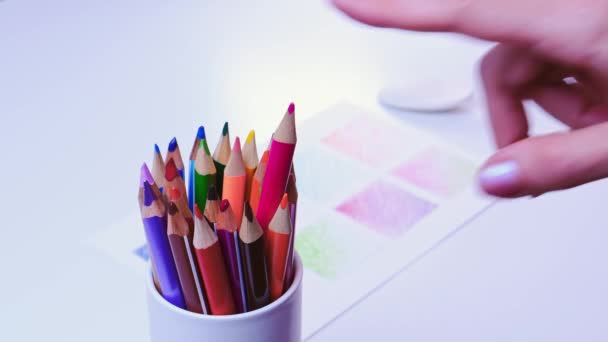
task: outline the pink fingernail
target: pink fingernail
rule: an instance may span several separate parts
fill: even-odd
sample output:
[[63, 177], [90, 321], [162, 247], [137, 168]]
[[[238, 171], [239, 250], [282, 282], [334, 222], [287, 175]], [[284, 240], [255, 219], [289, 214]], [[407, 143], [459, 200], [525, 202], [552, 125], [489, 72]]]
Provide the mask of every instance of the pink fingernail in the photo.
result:
[[507, 195], [516, 193], [519, 189], [521, 177], [521, 171], [519, 166], [516, 162], [511, 160], [489, 165], [480, 171], [479, 176], [479, 183], [486, 192], [497, 195]]

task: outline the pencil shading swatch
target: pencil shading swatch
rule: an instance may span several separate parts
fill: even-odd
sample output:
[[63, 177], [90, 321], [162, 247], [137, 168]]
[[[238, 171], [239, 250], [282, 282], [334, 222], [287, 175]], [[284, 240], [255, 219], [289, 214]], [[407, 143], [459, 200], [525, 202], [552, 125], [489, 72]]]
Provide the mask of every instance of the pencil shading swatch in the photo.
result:
[[396, 177], [419, 187], [440, 196], [450, 196], [456, 194], [461, 191], [474, 180], [473, 178], [476, 171], [475, 165], [470, 161], [449, 153], [438, 148], [433, 147], [420, 152], [412, 159], [402, 164], [394, 170], [392, 174]]
[[425, 200], [385, 182], [379, 181], [370, 185], [361, 192], [339, 205], [336, 209], [340, 212], [366, 225], [370, 228], [382, 234], [393, 236], [400, 235], [404, 233], [421, 219], [431, 212], [437, 206]]

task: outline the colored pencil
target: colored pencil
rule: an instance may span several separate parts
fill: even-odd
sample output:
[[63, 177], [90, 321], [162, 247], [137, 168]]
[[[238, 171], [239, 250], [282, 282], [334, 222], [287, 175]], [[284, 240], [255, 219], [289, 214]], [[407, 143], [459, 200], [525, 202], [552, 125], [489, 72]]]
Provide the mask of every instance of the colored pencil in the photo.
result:
[[[144, 207], [143, 206], [144, 196], [144, 183], [147, 182], [151, 185], [155, 192], [156, 196], [160, 198], [161, 196], [160, 192], [154, 183], [153, 177], [146, 163], [143, 163], [140, 169], [140, 183], [138, 195], [138, 200], [140, 208]], [[162, 294], [155, 266], [151, 255], [149, 255], [151, 267], [152, 269], [153, 281], [157, 290]]]
[[164, 175], [165, 163], [159, 147], [156, 143], [155, 146], [155, 151], [153, 159], [152, 168], [152, 174], [155, 182], [161, 192], [163, 191], [165, 180]]
[[289, 288], [293, 279], [294, 263], [294, 254], [296, 230], [296, 217], [297, 211], [298, 193], [296, 183], [296, 179], [293, 166], [292, 164], [292, 170], [289, 178], [287, 187], [288, 205], [290, 214], [292, 229], [290, 233], [289, 246], [286, 264], [286, 267], [284, 283], [284, 289]]
[[234, 146], [224, 172], [223, 191], [223, 199], [228, 200], [231, 205], [235, 218], [240, 219], [243, 215], [243, 208], [247, 174], [243, 162], [239, 137], [235, 137]]
[[191, 213], [194, 209], [194, 200], [195, 196], [194, 191], [194, 177], [195, 163], [196, 157], [198, 150], [201, 146], [205, 147], [208, 153], [208, 148], [206, 142], [206, 136], [205, 131], [203, 126], [199, 126], [195, 140], [192, 147], [189, 159], [189, 165], [188, 188], [188, 202]]
[[271, 301], [274, 301], [282, 295], [284, 288], [284, 281], [287, 258], [287, 254], [289, 249], [289, 241], [292, 228], [289, 210], [287, 193], [282, 199], [275, 214], [270, 222], [267, 232], [266, 241], [268, 244], [266, 253], [269, 272]]
[[239, 313], [246, 311], [245, 304], [243, 282], [240, 261], [240, 257], [238, 241], [237, 223], [229, 201], [223, 200], [220, 205], [220, 211], [218, 217], [218, 221], [216, 225], [216, 230], [225, 259], [230, 279], [232, 294], [235, 301], [236, 308]]
[[265, 151], [263, 154], [259, 164], [254, 174], [251, 187], [249, 201], [254, 212], [257, 213], [259, 207], [259, 203], [262, 186], [264, 179], [269, 156], [269, 151]]
[[[183, 178], [179, 175], [179, 171], [175, 162], [174, 158], [167, 158], [166, 162], [165, 171], [165, 189], [164, 193], [167, 199], [170, 197], [169, 190], [172, 188], [176, 188], [180, 194], [186, 194], [186, 187]], [[184, 200], [187, 207], [187, 200], [184, 195]]]
[[168, 212], [168, 224], [167, 233], [171, 249], [185, 302], [186, 309], [193, 312], [200, 313], [206, 313], [204, 306], [205, 302], [201, 285], [198, 278], [196, 264], [192, 253], [191, 246], [188, 236], [190, 233], [190, 228], [185, 218], [178, 209], [176, 204], [173, 202], [169, 205]]
[[151, 185], [146, 181], [144, 187], [143, 205], [141, 209], [141, 214], [145, 232], [146, 240], [155, 265], [157, 274], [163, 297], [173, 304], [181, 308], [185, 308], [185, 302], [182, 294], [176, 269], [167, 235], [167, 222], [165, 206], [161, 199], [157, 197]]
[[215, 185], [212, 184], [209, 189], [204, 215], [213, 227], [214, 231], [218, 220], [219, 212], [220, 200], [216, 190]]
[[223, 125], [222, 136], [219, 141], [213, 154], [213, 159], [217, 173], [216, 185], [219, 196], [221, 197], [223, 193], [223, 183], [224, 169], [229, 159], [231, 151], [230, 135], [229, 134], [228, 121]]
[[258, 156], [255, 135], [255, 131], [251, 130], [248, 135], [243, 148], [243, 160], [247, 176], [245, 191], [245, 200], [249, 201], [250, 196], [251, 192], [252, 181], [255, 173], [258, 166]]
[[212, 315], [228, 315], [236, 313], [236, 309], [232, 295], [229, 277], [225, 267], [225, 262], [218, 238], [202, 215], [197, 205], [195, 203], [195, 229], [193, 243], [197, 260], [202, 277], [209, 306], [209, 310]]
[[242, 257], [242, 264], [248, 311], [252, 311], [265, 306], [270, 303], [270, 293], [268, 273], [266, 264], [263, 231], [256, 220], [250, 205], [247, 202], [239, 233], [240, 250]]
[[179, 146], [175, 137], [174, 137], [170, 142], [168, 146], [168, 151], [166, 156], [166, 160], [173, 159], [177, 167], [179, 174], [183, 180], [184, 178], [185, 180], [184, 169], [184, 165]]
[[278, 206], [285, 191], [289, 175], [296, 143], [297, 141], [295, 123], [295, 107], [292, 102], [273, 136], [268, 162], [266, 169], [265, 180], [262, 185], [262, 189], [257, 214], [257, 218], [262, 228], [267, 229], [270, 222]]
[[194, 201], [202, 212], [204, 213], [209, 189], [209, 185], [216, 184], [216, 168], [209, 154], [203, 149], [199, 149], [196, 156], [194, 176]]

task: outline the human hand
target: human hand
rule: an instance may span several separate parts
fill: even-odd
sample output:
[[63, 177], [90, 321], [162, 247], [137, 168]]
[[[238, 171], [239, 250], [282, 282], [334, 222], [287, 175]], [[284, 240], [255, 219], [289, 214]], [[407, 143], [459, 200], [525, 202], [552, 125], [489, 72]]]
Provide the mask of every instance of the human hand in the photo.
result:
[[[333, 0], [334, 5], [353, 18], [371, 25], [419, 31], [434, 31], [455, 32], [499, 42], [481, 61], [481, 71], [491, 122], [499, 150], [484, 164], [479, 173], [479, 181], [484, 190], [492, 195], [504, 197], [536, 196], [549, 191], [569, 188], [608, 176], [608, 19], [608, 0], [343, 0]], [[556, 118], [570, 127], [570, 131], [534, 137], [528, 136], [528, 124], [522, 100], [531, 99]]]

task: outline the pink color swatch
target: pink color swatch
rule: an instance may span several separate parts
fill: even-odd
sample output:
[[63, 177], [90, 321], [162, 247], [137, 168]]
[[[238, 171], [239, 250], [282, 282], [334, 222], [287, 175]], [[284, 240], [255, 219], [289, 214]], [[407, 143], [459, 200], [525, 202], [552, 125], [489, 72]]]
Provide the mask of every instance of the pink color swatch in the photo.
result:
[[461, 158], [446, 153], [435, 148], [430, 148], [416, 155], [413, 159], [402, 164], [392, 172], [393, 175], [403, 180], [435, 194], [442, 196], [450, 196], [464, 189], [465, 186], [470, 183], [475, 171], [475, 166], [470, 162]]
[[377, 181], [362, 191], [338, 206], [336, 210], [382, 234], [390, 236], [398, 236], [406, 232], [415, 224], [434, 209], [436, 205], [398, 188], [392, 185], [381, 181]]
[[402, 136], [403, 132], [383, 122], [370, 119], [366, 116], [359, 116], [341, 128], [334, 131], [320, 141], [334, 149], [344, 153], [369, 165], [375, 166], [382, 165], [393, 160], [397, 156], [402, 156], [405, 149], [414, 147], [405, 144]]

